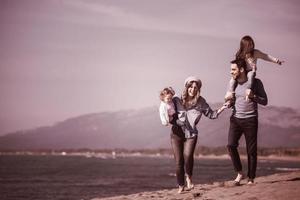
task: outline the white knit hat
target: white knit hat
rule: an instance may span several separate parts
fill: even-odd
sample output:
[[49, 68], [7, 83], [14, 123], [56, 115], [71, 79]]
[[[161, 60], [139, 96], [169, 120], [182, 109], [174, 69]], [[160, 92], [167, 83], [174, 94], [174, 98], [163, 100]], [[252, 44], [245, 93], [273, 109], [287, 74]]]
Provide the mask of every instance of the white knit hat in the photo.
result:
[[202, 85], [202, 83], [200, 79], [194, 76], [190, 76], [187, 78], [186, 79], [184, 83], [185, 88], [187, 85], [188, 84], [191, 82], [194, 82], [192, 81], [196, 82], [199, 88], [200, 89]]

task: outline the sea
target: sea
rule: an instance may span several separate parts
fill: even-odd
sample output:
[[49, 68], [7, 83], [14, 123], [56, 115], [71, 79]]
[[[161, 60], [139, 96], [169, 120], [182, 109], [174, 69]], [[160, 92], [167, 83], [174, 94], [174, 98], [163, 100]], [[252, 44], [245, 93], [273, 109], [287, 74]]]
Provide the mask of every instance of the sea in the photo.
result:
[[[116, 157], [103, 158], [97, 157], [54, 155], [0, 155], [0, 200], [89, 200], [96, 197], [101, 198], [136, 193], [140, 192], [176, 188], [175, 166], [175, 162], [172, 157], [160, 156], [138, 156]], [[211, 159], [201, 158], [195, 159], [194, 168], [194, 174], [193, 179], [195, 184], [206, 183], [212, 183], [216, 181], [221, 181], [232, 180], [235, 176], [230, 159]], [[300, 163], [294, 161], [264, 160], [259, 158], [257, 172], [257, 176], [261, 176], [290, 171], [300, 170]], [[246, 161], [243, 163], [246, 168]]]

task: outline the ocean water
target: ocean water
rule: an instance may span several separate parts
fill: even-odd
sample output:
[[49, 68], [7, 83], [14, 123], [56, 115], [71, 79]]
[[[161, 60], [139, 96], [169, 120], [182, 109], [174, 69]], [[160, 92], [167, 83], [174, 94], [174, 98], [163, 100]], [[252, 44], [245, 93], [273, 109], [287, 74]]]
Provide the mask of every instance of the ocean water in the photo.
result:
[[[157, 190], [172, 188], [176, 187], [175, 167], [173, 158], [161, 157], [124, 157], [115, 159], [111, 158], [101, 158], [78, 156], [56, 156], [46, 155], [42, 156], [24, 155], [0, 155], [0, 200], [85, 200], [97, 197], [105, 197], [136, 193], [137, 192]], [[196, 184], [201, 183], [211, 183], [215, 181], [221, 181], [230, 180], [235, 176], [230, 160], [196, 159], [194, 167], [194, 181]], [[257, 172], [257, 176], [265, 175], [287, 171], [299, 170], [299, 162], [285, 161], [273, 161], [259, 160]]]

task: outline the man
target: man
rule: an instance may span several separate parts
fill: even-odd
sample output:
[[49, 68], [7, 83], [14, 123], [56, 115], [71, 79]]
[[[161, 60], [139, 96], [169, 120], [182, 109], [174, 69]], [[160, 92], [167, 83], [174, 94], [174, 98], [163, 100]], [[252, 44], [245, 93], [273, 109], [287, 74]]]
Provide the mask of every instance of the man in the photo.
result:
[[[258, 113], [257, 104], [267, 105], [268, 99], [262, 83], [259, 79], [254, 78], [254, 84], [252, 89], [247, 89], [247, 81], [248, 81], [246, 69], [246, 62], [243, 60], [235, 60], [231, 62], [231, 74], [233, 78], [237, 81], [237, 85], [235, 91], [235, 100], [232, 105], [233, 109], [232, 115], [230, 119], [230, 125], [228, 137], [228, 143], [227, 147], [235, 170], [237, 172], [237, 176], [234, 181], [235, 185], [239, 185], [243, 177], [242, 166], [237, 148], [242, 134], [244, 134], [246, 142], [248, 165], [248, 184], [253, 184], [256, 175], [257, 157], [257, 141], [258, 119]], [[244, 98], [248, 95], [249, 99]]]

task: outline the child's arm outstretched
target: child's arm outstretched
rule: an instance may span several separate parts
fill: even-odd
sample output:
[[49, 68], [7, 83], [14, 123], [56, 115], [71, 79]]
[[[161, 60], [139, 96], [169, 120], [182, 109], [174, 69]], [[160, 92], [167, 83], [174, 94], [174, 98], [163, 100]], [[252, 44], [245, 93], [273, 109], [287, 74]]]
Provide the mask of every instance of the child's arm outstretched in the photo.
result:
[[266, 61], [272, 62], [277, 64], [281, 65], [285, 62], [283, 60], [279, 60], [279, 59], [267, 54], [262, 52], [262, 51], [256, 49], [255, 52], [255, 56], [258, 58], [262, 59]]

